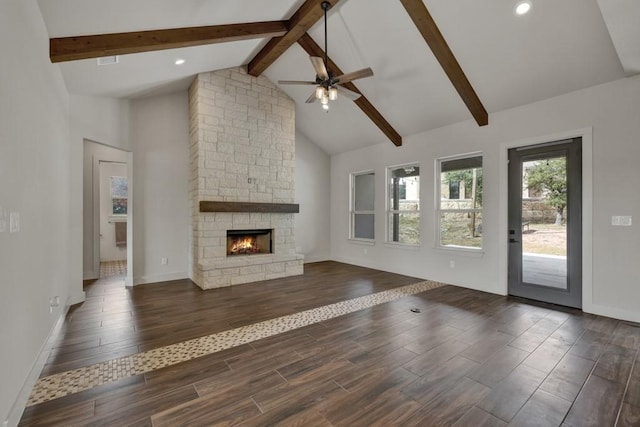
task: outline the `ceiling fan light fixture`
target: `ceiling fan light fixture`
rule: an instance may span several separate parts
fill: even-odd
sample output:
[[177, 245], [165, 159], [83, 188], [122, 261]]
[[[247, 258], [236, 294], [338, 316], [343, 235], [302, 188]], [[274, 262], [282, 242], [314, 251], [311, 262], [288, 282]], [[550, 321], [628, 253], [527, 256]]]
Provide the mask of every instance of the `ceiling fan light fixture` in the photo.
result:
[[[327, 35], [327, 12], [332, 6], [331, 1], [323, 1], [321, 4], [324, 14], [324, 34], [325, 42], [324, 57], [312, 55], [309, 58], [316, 73], [314, 81], [291, 81], [279, 80], [277, 84], [308, 85], [315, 86], [314, 90], [304, 103], [310, 104], [319, 101], [323, 109], [328, 112], [330, 101], [334, 101], [338, 99], [339, 92], [348, 99], [354, 101], [363, 95], [356, 89], [352, 90], [342, 85], [352, 82], [354, 80], [373, 76], [373, 72], [370, 67], [337, 76], [333, 74], [329, 67]], [[308, 0], [308, 3], [314, 3], [314, 1]]]
[[330, 87], [328, 90], [328, 96], [329, 100], [333, 101], [337, 100], [338, 96], [338, 90], [334, 87]]
[[514, 9], [514, 13], [518, 16], [521, 16], [526, 14], [531, 10], [532, 6], [531, 2], [529, 0], [525, 0], [517, 3]]

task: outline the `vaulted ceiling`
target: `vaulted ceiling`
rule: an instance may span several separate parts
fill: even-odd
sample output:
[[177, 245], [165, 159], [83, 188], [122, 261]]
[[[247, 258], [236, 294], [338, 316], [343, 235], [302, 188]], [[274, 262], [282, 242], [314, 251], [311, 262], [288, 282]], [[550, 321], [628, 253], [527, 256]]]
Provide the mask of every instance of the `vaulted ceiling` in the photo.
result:
[[[532, 12], [523, 16], [514, 15], [515, 0], [480, 2], [476, 0], [333, 0], [328, 20], [328, 53], [335, 66], [346, 72], [370, 66], [376, 75], [353, 83], [364, 96], [357, 104], [341, 96], [326, 114], [318, 104], [304, 104], [312, 86], [280, 86], [296, 101], [297, 129], [331, 154], [390, 140], [397, 144], [403, 136], [466, 120], [482, 126], [484, 109], [491, 124], [491, 113], [624, 77], [640, 71], [637, 25], [628, 24], [640, 22], [640, 3], [635, 0], [532, 0]], [[118, 64], [98, 66], [95, 58], [59, 63], [68, 89], [71, 94], [131, 98], [138, 98], [187, 88], [196, 73], [248, 64], [252, 74], [263, 74], [272, 80], [314, 80], [315, 74], [307, 56], [325, 46], [321, 11], [305, 11], [311, 0], [135, 0], [38, 0], [50, 38], [206, 26], [225, 33], [233, 41], [120, 55]], [[434, 36], [420, 9], [427, 10], [447, 44], [432, 46]], [[272, 23], [241, 28], [216, 26], [273, 21]], [[179, 67], [173, 63], [178, 57], [187, 61]]]

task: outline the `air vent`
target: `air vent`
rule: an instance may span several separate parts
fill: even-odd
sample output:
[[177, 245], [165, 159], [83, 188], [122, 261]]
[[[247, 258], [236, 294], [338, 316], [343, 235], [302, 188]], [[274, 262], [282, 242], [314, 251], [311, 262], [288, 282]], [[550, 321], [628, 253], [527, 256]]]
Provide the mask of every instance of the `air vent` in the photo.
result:
[[108, 56], [106, 57], [101, 57], [97, 59], [97, 64], [100, 65], [105, 65], [116, 64], [120, 61], [118, 56]]

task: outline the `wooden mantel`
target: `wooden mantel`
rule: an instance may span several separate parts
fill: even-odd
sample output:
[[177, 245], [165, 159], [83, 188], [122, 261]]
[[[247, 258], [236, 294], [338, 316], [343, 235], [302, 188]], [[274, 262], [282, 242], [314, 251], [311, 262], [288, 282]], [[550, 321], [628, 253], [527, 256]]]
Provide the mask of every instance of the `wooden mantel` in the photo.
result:
[[200, 201], [200, 212], [224, 212], [263, 213], [299, 213], [299, 204], [275, 203], [233, 202], [210, 201]]

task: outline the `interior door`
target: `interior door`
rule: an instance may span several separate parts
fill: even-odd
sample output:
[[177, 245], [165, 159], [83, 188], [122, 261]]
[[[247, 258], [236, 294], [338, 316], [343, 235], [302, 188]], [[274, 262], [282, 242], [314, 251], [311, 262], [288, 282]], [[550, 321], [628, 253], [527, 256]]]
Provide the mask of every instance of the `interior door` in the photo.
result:
[[512, 295], [581, 309], [582, 295], [582, 175], [581, 138], [531, 146], [509, 149], [509, 264], [508, 291]]

